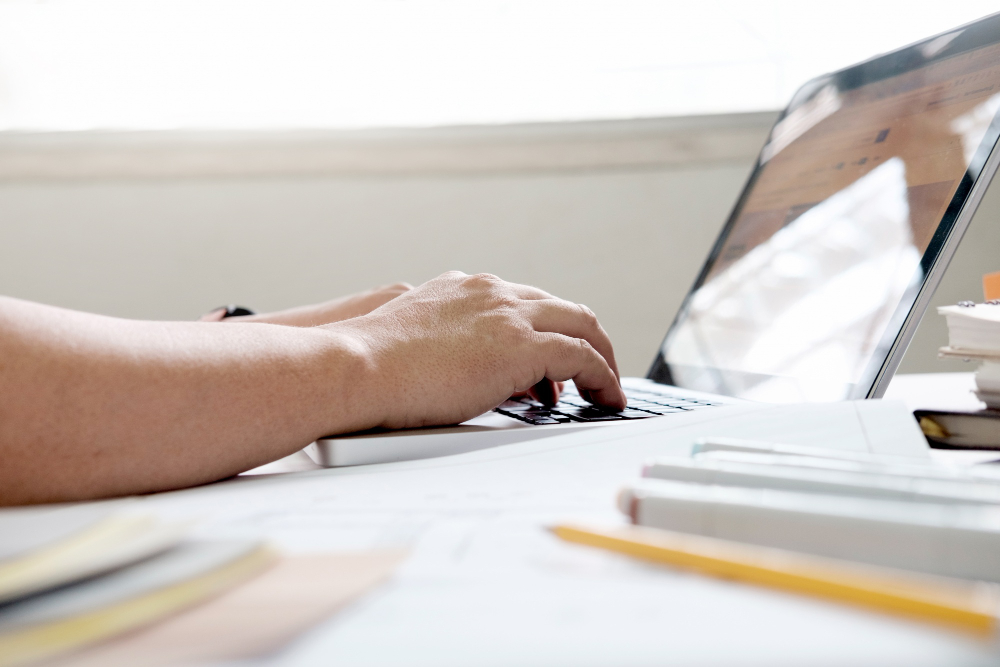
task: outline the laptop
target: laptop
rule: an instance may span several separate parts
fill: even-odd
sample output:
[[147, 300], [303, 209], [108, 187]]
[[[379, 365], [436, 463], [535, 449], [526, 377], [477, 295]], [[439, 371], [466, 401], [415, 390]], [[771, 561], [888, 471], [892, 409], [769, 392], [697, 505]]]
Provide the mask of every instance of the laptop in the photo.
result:
[[999, 13], [811, 81], [802, 86], [774, 125], [745, 187], [657, 352], [647, 378], [622, 378], [629, 406], [620, 413], [589, 405], [570, 386], [555, 406], [545, 406], [526, 397], [508, 400], [489, 413], [452, 427], [367, 432], [320, 439], [306, 450], [320, 466], [346, 466], [433, 457], [542, 438], [588, 428], [609, 428], [638, 419], [669, 419], [683, 413], [744, 401], [809, 402], [881, 397], [1000, 162], [1000, 151], [994, 151], [1000, 131], [1000, 17]]

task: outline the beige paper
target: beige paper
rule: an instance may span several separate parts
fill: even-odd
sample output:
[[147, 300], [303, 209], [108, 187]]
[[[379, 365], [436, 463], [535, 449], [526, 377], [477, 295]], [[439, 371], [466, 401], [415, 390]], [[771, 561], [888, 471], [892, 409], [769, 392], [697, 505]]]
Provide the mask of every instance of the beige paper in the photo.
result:
[[393, 550], [347, 554], [331, 554], [284, 557], [274, 566], [253, 580], [212, 600], [153, 626], [95, 646], [49, 664], [59, 667], [106, 667], [142, 665], [146, 667], [192, 664], [253, 657], [277, 650], [301, 633], [315, 625], [388, 578], [405, 556], [405, 552]]

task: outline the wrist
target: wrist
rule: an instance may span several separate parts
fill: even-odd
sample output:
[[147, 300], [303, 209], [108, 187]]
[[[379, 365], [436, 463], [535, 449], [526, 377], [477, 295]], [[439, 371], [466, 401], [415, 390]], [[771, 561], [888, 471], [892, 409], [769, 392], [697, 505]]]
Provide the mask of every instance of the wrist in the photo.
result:
[[377, 376], [377, 365], [371, 347], [353, 327], [341, 327], [338, 323], [315, 328], [310, 330], [321, 334], [324, 341], [317, 353], [313, 368], [321, 369], [320, 378], [325, 431], [320, 435], [327, 435], [365, 430], [382, 425], [384, 418], [381, 384]]

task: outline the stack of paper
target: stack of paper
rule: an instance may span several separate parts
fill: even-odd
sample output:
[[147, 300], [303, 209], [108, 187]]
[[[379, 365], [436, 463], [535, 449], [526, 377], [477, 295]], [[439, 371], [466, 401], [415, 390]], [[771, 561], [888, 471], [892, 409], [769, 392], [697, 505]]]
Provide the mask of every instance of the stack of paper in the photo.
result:
[[270, 551], [260, 543], [232, 542], [185, 542], [186, 525], [167, 524], [136, 514], [112, 512], [100, 506], [79, 507], [9, 511], [0, 516], [0, 666], [24, 664], [41, 660], [141, 627], [221, 592], [256, 574], [274, 559]]
[[718, 439], [698, 443], [690, 459], [666, 458], [649, 462], [644, 468], [644, 479], [621, 490], [619, 508], [639, 525], [702, 535], [823, 556], [940, 575], [1000, 582], [1000, 562], [994, 556], [1000, 552], [1000, 475], [988, 467], [957, 468], [914, 457], [879, 456], [853, 452]]
[[146, 517], [124, 514], [109, 515], [106, 510], [83, 506], [50, 511], [26, 510], [3, 515], [0, 519], [0, 533], [3, 537], [0, 549], [0, 604], [12, 600], [109, 571], [165, 551], [179, 542], [185, 531], [185, 526], [163, 524]]
[[345, 553], [303, 554], [283, 556], [275, 566], [248, 582], [188, 610], [145, 628], [46, 663], [47, 667], [174, 667], [181, 665], [240, 664], [245, 660], [252, 664], [262, 657], [275, 653], [300, 634], [324, 620], [390, 577], [407, 553], [396, 550]]
[[991, 301], [987, 303], [975, 304], [971, 302], [963, 302], [957, 305], [938, 308], [938, 312], [946, 317], [949, 333], [949, 346], [940, 350], [941, 355], [980, 360], [982, 364], [976, 374], [977, 396], [991, 408], [1000, 410], [1000, 301]]

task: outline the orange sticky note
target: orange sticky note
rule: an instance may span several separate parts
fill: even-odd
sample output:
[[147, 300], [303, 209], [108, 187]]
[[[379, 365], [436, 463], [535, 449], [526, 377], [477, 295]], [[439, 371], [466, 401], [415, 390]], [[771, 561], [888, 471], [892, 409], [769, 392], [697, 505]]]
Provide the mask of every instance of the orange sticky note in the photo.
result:
[[1000, 299], [1000, 272], [994, 272], [983, 276], [983, 280], [984, 300], [991, 300]]

